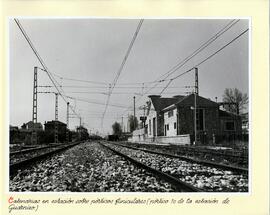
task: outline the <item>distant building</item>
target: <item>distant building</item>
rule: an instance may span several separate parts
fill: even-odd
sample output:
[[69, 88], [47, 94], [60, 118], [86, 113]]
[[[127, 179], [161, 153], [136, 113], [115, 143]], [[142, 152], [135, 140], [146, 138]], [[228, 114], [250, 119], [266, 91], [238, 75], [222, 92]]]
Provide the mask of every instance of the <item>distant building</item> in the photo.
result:
[[242, 124], [242, 130], [244, 134], [248, 134], [249, 132], [249, 114], [248, 112], [246, 113], [241, 114]]
[[19, 131], [19, 130], [18, 126], [14, 126], [10, 125], [9, 127], [10, 131]]
[[30, 121], [26, 123], [25, 123], [20, 127], [25, 130], [32, 131], [34, 127], [37, 131], [42, 131], [43, 129], [43, 128], [42, 124], [38, 122], [36, 123], [32, 122], [34, 121]]
[[78, 126], [76, 129], [77, 132], [79, 137], [79, 140], [84, 140], [89, 139], [89, 135], [88, 131], [85, 127], [81, 126]]
[[76, 129], [77, 132], [80, 133], [78, 132], [85, 133], [83, 132], [87, 133], [89, 131], [87, 129], [82, 126], [78, 126]]
[[31, 131], [24, 129], [26, 130], [22, 129], [18, 129], [20, 128], [18, 126], [14, 126], [10, 125], [9, 130], [9, 136], [10, 144], [21, 144], [26, 141], [25, 140], [27, 135], [31, 134]]
[[66, 127], [67, 127], [65, 123], [59, 121], [51, 120], [53, 121], [49, 121], [45, 122], [44, 126], [45, 128], [45, 132], [54, 132], [55, 130], [56, 123], [57, 123], [58, 131], [58, 133], [65, 133], [66, 131]]
[[[58, 134], [58, 142], [61, 143], [61, 142], [65, 142], [67, 137], [67, 127], [65, 123], [59, 121], [51, 120], [53, 121], [48, 121], [44, 123], [45, 131], [45, 142], [53, 143], [55, 140], [55, 132], [56, 124], [57, 122]], [[70, 138], [67, 140], [70, 140], [71, 132], [69, 132], [68, 138]]]

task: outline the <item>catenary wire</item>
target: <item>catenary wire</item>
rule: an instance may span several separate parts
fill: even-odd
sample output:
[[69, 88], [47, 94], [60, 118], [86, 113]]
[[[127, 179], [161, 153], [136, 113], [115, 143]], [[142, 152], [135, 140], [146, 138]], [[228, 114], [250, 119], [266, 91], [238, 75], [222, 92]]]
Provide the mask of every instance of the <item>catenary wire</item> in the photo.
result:
[[[227, 47], [243, 35], [247, 32], [248, 32], [249, 29], [246, 29], [246, 30], [242, 32], [237, 36], [223, 46], [219, 49], [201, 61], [194, 66], [190, 69], [178, 75], [173, 78], [169, 79], [172, 81], [176, 79], [193, 70], [193, 69], [198, 67], [213, 57]], [[164, 91], [163, 89], [162, 93]], [[170, 81], [169, 84], [171, 83]]]
[[[173, 74], [170, 72], [174, 72], [176, 71], [181, 67], [187, 63], [187, 62], [198, 54], [202, 51], [218, 38], [222, 35], [232, 27], [238, 22], [240, 21], [239, 19], [237, 20], [233, 20], [231, 21], [220, 30], [218, 32], [205, 42], [198, 48], [194, 51], [193, 51], [191, 55], [188, 56], [170, 69], [170, 70], [165, 73], [158, 78], [153, 81], [154, 82], [159, 82], [155, 84], [155, 85], [141, 95], [137, 100], [138, 101], [145, 95], [149, 93], [152, 90], [157, 87], [158, 84], [163, 82], [166, 81], [170, 81], [171, 79], [166, 80], [164, 79], [160, 79], [164, 76], [168, 77], [167, 74]], [[128, 106], [130, 107], [126, 110], [124, 112], [128, 111], [132, 106]], [[185, 71], [184, 74], [189, 72], [190, 71]], [[166, 85], [167, 87], [169, 86], [167, 85]]]
[[118, 71], [115, 78], [112, 83], [111, 86], [110, 91], [109, 89], [109, 94], [106, 101], [106, 105], [104, 111], [101, 122], [101, 127], [103, 127], [103, 123], [106, 112], [109, 104], [111, 95], [116, 84], [121, 73], [128, 58], [131, 50], [136, 39], [143, 22], [143, 19], [141, 19], [134, 34], [130, 44], [124, 58]]
[[[182, 67], [189, 61], [201, 52], [216, 40], [226, 32], [237, 23], [240, 21], [239, 19], [237, 20], [233, 20], [231, 21], [214, 35], [209, 39], [205, 42], [191, 54], [181, 61], [174, 66], [168, 71], [155, 80], [155, 81], [159, 80], [161, 81], [157, 83], [146, 92], [147, 93], [153, 89], [160, 83], [166, 81], [166, 79], [167, 78], [177, 71], [179, 69]], [[164, 75], [165, 77], [165, 78], [161, 79]]]
[[[45, 71], [46, 71], [49, 78], [58, 92], [59, 94], [66, 103], [68, 103], [68, 101], [64, 98], [63, 91], [61, 92], [57, 86], [54, 79], [53, 78], [51, 74], [48, 69], [48, 68], [43, 60], [39, 54], [37, 50], [34, 46], [26, 32], [21, 24], [18, 19], [15, 18], [14, 20], [17, 25], [19, 28], [24, 37], [28, 43], [30, 47], [34, 53], [40, 63]], [[79, 116], [71, 106], [71, 108], [72, 112], [78, 116], [79, 118]]]

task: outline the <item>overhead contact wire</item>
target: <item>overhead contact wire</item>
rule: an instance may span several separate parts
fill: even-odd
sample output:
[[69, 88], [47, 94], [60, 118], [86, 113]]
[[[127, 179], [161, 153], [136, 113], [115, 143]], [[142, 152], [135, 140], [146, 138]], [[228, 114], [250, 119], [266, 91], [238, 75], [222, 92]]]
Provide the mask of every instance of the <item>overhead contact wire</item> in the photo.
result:
[[[48, 68], [43, 60], [34, 46], [26, 32], [20, 23], [18, 19], [15, 18], [14, 20], [17, 25], [22, 33], [24, 37], [28, 43], [32, 50], [36, 56], [38, 60], [42, 66], [44, 70], [47, 74], [49, 78], [53, 84], [59, 94], [66, 103], [67, 103], [67, 101], [64, 97], [63, 92], [65, 91], [60, 91], [55, 83], [55, 81], [50, 73]], [[76, 114], [79, 118], [79, 116], [72, 107], [70, 107], [74, 114]]]
[[105, 109], [103, 114], [101, 122], [101, 126], [103, 127], [103, 123], [104, 119], [107, 109], [107, 108], [109, 104], [111, 95], [115, 86], [122, 71], [130, 53], [134, 43], [136, 39], [140, 29], [143, 22], [143, 19], [141, 19], [134, 34], [130, 44], [124, 58], [118, 71], [114, 80], [113, 81], [109, 90], [109, 94], [107, 98]]

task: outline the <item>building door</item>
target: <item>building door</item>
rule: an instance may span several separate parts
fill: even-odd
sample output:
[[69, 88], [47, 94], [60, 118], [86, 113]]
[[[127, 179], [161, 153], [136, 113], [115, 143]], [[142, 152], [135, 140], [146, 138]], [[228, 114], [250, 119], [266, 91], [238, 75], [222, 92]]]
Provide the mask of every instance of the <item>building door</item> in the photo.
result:
[[204, 109], [197, 109], [196, 112], [196, 119], [197, 131], [201, 131], [205, 130], [205, 118]]
[[154, 116], [153, 121], [153, 135], [155, 138], [156, 134], [156, 118]]

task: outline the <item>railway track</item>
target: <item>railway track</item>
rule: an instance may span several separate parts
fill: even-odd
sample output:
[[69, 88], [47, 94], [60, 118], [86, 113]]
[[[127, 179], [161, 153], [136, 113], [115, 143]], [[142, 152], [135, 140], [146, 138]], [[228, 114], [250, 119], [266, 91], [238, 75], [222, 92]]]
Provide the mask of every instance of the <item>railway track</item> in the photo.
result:
[[116, 145], [128, 148], [135, 150], [138, 150], [153, 154], [161, 155], [184, 160], [187, 161], [205, 165], [212, 167], [218, 168], [220, 169], [232, 171], [237, 173], [241, 173], [247, 175], [248, 175], [248, 170], [249, 169], [236, 166], [231, 165], [227, 165], [214, 162], [197, 159], [185, 156], [181, 156], [168, 153], [164, 152], [160, 152], [147, 149], [138, 148], [121, 144], [119, 143], [110, 143]]
[[[22, 192], [26, 191], [59, 192], [248, 192], [248, 177], [241, 175], [235, 175], [227, 170], [219, 170], [213, 167], [206, 167], [202, 165], [159, 154], [150, 153], [145, 151], [137, 150], [116, 145], [101, 141], [78, 143], [60, 148], [57, 148], [54, 152], [23, 161], [10, 166], [10, 191]], [[57, 153], [63, 151], [63, 153]]]
[[29, 153], [43, 149], [52, 148], [59, 147], [59, 145], [52, 145], [48, 146], [38, 147], [25, 149], [13, 151], [12, 151], [8, 154], [12, 155], [15, 155], [27, 153], [29, 152]]
[[180, 180], [170, 175], [146, 165], [141, 162], [130, 157], [125, 154], [122, 153], [100, 142], [98, 143], [102, 145], [102, 146], [110, 150], [116, 154], [126, 159], [137, 166], [144, 169], [162, 179], [172, 184], [175, 188], [177, 192], [203, 192], [203, 190], [195, 187]]
[[58, 192], [181, 192], [195, 192], [192, 190], [199, 190], [188, 185], [184, 188], [181, 184], [181, 188], [174, 185], [176, 183], [167, 180], [153, 172], [149, 171], [128, 159], [114, 152], [110, 149], [101, 145], [96, 142], [85, 142], [62, 153], [59, 153], [34, 165], [30, 168], [20, 171], [11, 180], [10, 178], [9, 187], [10, 191], [23, 192], [27, 191]]
[[133, 146], [137, 148], [140, 148], [154, 151], [153, 150], [164, 153], [173, 154], [173, 155], [191, 157], [203, 159], [212, 161], [216, 163], [218, 162], [224, 164], [237, 166], [245, 168], [249, 167], [248, 166], [248, 152], [243, 151], [227, 150], [219, 150], [219, 151], [212, 149], [207, 148], [198, 146], [194, 147], [195, 146], [184, 146], [164, 145], [144, 144], [121, 142], [121, 144], [126, 145]]
[[[17, 170], [22, 170], [29, 167], [39, 161], [46, 159], [55, 154], [63, 151], [79, 144], [81, 143], [79, 142], [75, 142], [77, 143], [70, 144], [66, 144], [56, 147], [55, 145], [53, 150], [50, 146], [46, 147], [40, 147], [38, 150], [37, 148], [24, 150], [22, 150], [26, 152], [24, 153], [30, 153], [39, 150], [46, 149], [46, 151], [40, 151], [40, 153], [38, 155], [34, 156], [29, 155], [31, 156], [27, 158], [24, 158], [28, 156], [23, 156], [23, 158], [18, 160], [15, 159], [15, 162], [10, 162], [9, 169], [9, 173], [11, 178], [19, 171]], [[16, 155], [20, 155], [24, 154], [20, 151], [12, 154], [13, 156]]]
[[192, 159], [183, 157], [145, 150], [138, 149], [138, 148], [122, 146], [121, 145], [108, 143], [108, 142], [104, 144], [108, 146], [108, 145], [116, 151], [118, 151], [137, 161], [139, 161], [155, 169], [168, 174], [187, 183], [191, 184], [196, 187], [204, 190], [208, 192], [248, 192], [248, 170], [242, 168], [202, 161]]

